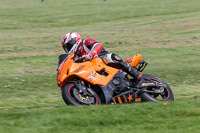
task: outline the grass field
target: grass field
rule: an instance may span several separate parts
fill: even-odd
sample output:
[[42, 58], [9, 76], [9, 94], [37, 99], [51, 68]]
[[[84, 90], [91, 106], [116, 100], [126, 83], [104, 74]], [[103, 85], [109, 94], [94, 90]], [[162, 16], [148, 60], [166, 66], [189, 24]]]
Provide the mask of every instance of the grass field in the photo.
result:
[[[61, 0], [57, 1], [53, 0], [46, 0], [42, 2], [39, 0], [1, 0], [0, 3], [0, 133], [45, 133], [66, 132], [73, 133], [77, 132], [82, 133], [92, 133], [96, 132], [115, 133], [136, 132], [141, 133], [154, 132], [158, 133], [162, 132], [167, 133], [196, 133], [200, 131], [200, 23], [200, 0], [94, 0]], [[109, 105], [77, 107], [66, 106], [61, 96], [61, 92], [56, 84], [56, 77], [57, 57], [64, 52], [60, 46], [60, 42], [63, 35], [71, 31], [76, 31], [80, 33], [83, 38], [92, 37], [96, 38], [108, 51], [113, 52], [124, 58], [132, 56], [134, 54], [139, 53], [143, 55], [143, 59], [149, 62], [149, 64], [143, 73], [151, 74], [159, 77], [168, 83], [174, 92], [175, 102], [168, 102], [166, 106], [161, 103], [144, 103], [117, 105]]]

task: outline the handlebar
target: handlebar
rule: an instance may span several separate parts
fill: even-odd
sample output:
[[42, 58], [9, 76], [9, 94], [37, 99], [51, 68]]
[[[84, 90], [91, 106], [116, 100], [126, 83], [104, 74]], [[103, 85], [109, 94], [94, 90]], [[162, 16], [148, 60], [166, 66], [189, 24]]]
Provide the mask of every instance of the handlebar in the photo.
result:
[[83, 57], [77, 59], [73, 62], [77, 63], [80, 63], [85, 61], [85, 58], [81, 58]]

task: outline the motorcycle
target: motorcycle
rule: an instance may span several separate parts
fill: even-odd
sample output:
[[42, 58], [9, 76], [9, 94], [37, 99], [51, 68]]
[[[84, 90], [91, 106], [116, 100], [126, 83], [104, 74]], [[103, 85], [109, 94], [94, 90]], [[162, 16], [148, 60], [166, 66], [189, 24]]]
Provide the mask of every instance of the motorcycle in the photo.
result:
[[[61, 89], [64, 102], [68, 105], [88, 105], [111, 104], [117, 104], [139, 102], [143, 102], [152, 101], [156, 102], [161, 101], [173, 101], [174, 97], [173, 93], [169, 85], [159, 78], [155, 76], [147, 74], [142, 74], [141, 81], [137, 82], [125, 72], [120, 69], [109, 66], [104, 63], [101, 58], [97, 57], [94, 58], [89, 61], [85, 61], [84, 58], [78, 58], [78, 50], [80, 45], [76, 44], [72, 49], [73, 52], [69, 53], [67, 57], [62, 60], [58, 68], [57, 79], [57, 86]], [[130, 58], [125, 59], [125, 62], [129, 63], [133, 67], [137, 69], [138, 71], [142, 72], [145, 68], [148, 63], [142, 59], [142, 55], [137, 54]]]

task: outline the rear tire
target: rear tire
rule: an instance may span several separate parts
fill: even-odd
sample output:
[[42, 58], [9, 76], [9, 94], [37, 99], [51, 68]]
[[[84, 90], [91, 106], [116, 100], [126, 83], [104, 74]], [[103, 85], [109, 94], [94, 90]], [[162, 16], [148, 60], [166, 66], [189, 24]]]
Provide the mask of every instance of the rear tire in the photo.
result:
[[[97, 95], [95, 91], [91, 91], [93, 92], [93, 96], [83, 96], [80, 94], [79, 94], [78, 90], [73, 82], [71, 82], [67, 84], [62, 88], [62, 95], [63, 99], [67, 105], [76, 105], [74, 106], [83, 105], [96, 105], [101, 104], [101, 100], [98, 95]], [[82, 99], [79, 98], [83, 97], [82, 98]], [[87, 100], [82, 100], [85, 99]]]
[[[143, 74], [142, 78], [154, 80], [155, 81], [162, 84], [164, 87], [164, 91], [160, 94], [156, 94], [145, 92], [144, 91], [141, 95], [142, 101], [151, 101], [155, 102], [162, 101], [174, 101], [174, 97], [173, 93], [171, 89], [164, 81], [157, 77], [152, 75], [147, 74]], [[157, 98], [160, 97], [160, 99]]]

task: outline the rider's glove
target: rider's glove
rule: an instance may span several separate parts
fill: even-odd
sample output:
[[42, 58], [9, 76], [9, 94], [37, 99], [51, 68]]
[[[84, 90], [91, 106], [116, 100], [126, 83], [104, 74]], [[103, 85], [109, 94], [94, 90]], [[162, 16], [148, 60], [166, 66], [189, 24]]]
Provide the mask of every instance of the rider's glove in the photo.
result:
[[91, 60], [92, 58], [97, 56], [96, 50], [95, 52], [94, 50], [90, 52], [86, 55], [84, 55], [81, 57], [85, 60]]
[[93, 55], [89, 53], [90, 54], [84, 55], [81, 57], [85, 60], [91, 60], [94, 56]]

